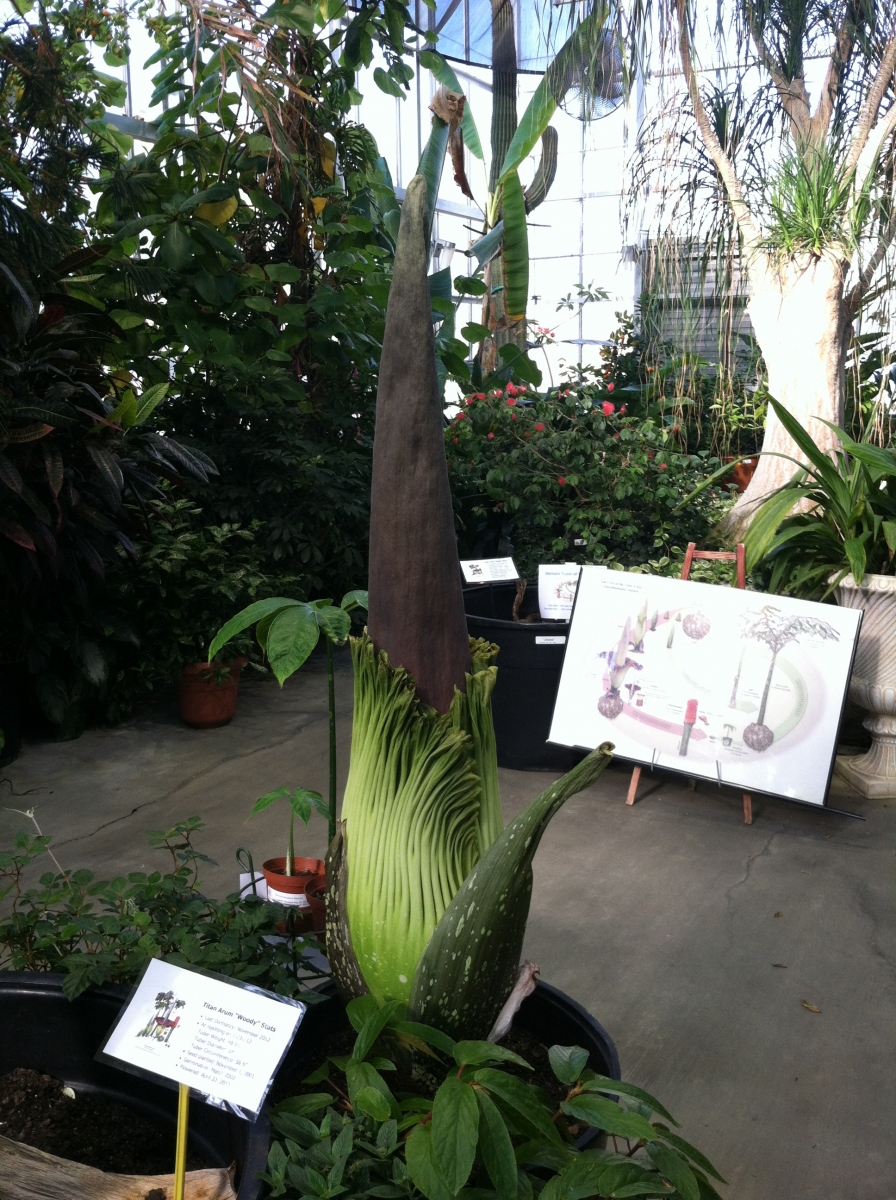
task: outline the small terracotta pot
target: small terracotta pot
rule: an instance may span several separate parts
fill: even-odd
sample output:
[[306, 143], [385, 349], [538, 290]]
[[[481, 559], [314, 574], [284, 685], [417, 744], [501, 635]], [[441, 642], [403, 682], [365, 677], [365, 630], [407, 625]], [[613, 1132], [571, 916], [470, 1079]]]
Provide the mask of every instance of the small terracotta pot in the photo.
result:
[[247, 661], [244, 656], [229, 663], [229, 675], [220, 683], [215, 682], [214, 669], [206, 663], [188, 664], [183, 671], [178, 692], [178, 698], [180, 714], [185, 723], [195, 728], [208, 729], [225, 725], [233, 719], [236, 711], [240, 674]]
[[308, 900], [312, 914], [313, 926], [316, 933], [325, 930], [326, 920], [326, 887], [327, 881], [325, 872], [309, 878], [305, 886], [305, 894]]
[[[758, 465], [760, 455], [756, 454], [750, 458], [737, 463], [733, 466], [729, 477], [735, 484], [739, 493], [745, 492]], [[734, 462], [734, 456], [727, 456], [723, 458], [723, 462]]]
[[268, 899], [284, 906], [295, 910], [296, 924], [296, 932], [312, 930], [315, 926], [314, 917], [309, 899], [306, 895], [306, 885], [312, 880], [325, 872], [325, 864], [321, 859], [297, 856], [294, 860], [294, 874], [285, 876], [286, 858], [282, 857], [268, 860], [261, 865], [268, 891]]

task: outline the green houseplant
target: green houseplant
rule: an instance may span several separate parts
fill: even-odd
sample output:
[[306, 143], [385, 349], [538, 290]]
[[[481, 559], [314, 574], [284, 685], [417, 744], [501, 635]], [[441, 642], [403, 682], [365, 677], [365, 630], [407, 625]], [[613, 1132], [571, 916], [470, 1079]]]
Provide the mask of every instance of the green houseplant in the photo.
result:
[[791, 480], [760, 505], [745, 538], [749, 568], [768, 570], [771, 590], [824, 598], [835, 595], [839, 604], [863, 610], [863, 620], [849, 687], [849, 697], [870, 713], [863, 722], [873, 738], [870, 750], [861, 756], [837, 758], [836, 770], [864, 796], [886, 798], [896, 795], [896, 603], [896, 451], [854, 439], [841, 429], [832, 427], [842, 448], [830, 457], [784, 408], [771, 400], [780, 422], [806, 459]]

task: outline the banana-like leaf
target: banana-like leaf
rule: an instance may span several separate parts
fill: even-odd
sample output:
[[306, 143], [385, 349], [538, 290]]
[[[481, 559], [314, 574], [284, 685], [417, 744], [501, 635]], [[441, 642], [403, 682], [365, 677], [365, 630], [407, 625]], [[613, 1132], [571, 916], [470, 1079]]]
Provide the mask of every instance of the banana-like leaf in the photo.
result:
[[538, 167], [531, 183], [525, 191], [526, 211], [531, 212], [545, 199], [553, 183], [557, 168], [559, 135], [553, 127], [548, 127], [542, 135], [542, 151]]
[[[451, 66], [438, 51], [430, 50], [421, 55], [421, 61], [431, 72], [438, 82], [456, 93], [464, 94], [464, 90]], [[461, 125], [463, 131], [464, 143], [474, 156], [484, 161], [484, 153], [475, 122], [469, 104], [466, 104]]]
[[427, 191], [427, 239], [432, 226], [449, 139], [449, 124], [434, 114], [432, 121], [431, 133], [422, 154], [416, 174], [425, 177]]
[[504, 220], [497, 222], [493, 228], [483, 237], [479, 241], [475, 242], [467, 252], [468, 256], [476, 257], [479, 270], [483, 267], [500, 251], [504, 234]]
[[503, 190], [504, 234], [503, 248], [504, 280], [505, 285], [504, 304], [508, 318], [513, 321], [525, 318], [529, 288], [529, 256], [526, 205], [524, 194], [517, 171], [510, 171], [504, 181]]
[[512, 988], [518, 970], [531, 897], [532, 861], [548, 822], [568, 798], [594, 783], [611, 759], [613, 746], [606, 742], [560, 780], [556, 781], [521, 813], [506, 828], [471, 870], [437, 925], [417, 965], [410, 996], [408, 1019], [437, 1027], [452, 1036], [485, 1037]]
[[519, 123], [505, 155], [501, 170], [500, 182], [504, 180], [509, 173], [516, 170], [529, 155], [539, 140], [556, 110], [557, 103], [552, 94], [548, 78], [545, 74], [536, 89]]

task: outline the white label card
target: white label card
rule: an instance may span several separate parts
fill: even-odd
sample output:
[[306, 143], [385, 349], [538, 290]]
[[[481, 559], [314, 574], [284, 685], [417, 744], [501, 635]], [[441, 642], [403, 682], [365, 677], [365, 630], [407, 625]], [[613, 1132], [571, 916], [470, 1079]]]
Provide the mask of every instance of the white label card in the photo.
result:
[[266, 993], [153, 959], [149, 964], [102, 1050], [102, 1055], [204, 1093], [213, 1101], [223, 1101], [256, 1115], [261, 1108], [272, 1079], [304, 1015], [305, 1005]]
[[540, 616], [545, 620], [554, 619], [569, 620], [573, 606], [581, 568], [579, 564], [543, 565], [539, 565], [538, 593]]
[[471, 560], [461, 561], [460, 565], [466, 582], [471, 583], [510, 581], [518, 579], [519, 575], [512, 559], [508, 557], [482, 560]]

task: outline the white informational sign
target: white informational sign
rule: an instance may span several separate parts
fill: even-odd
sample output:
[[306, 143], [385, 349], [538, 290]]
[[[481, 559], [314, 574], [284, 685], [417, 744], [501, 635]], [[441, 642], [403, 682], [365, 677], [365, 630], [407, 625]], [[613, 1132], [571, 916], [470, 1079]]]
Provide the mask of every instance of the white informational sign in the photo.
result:
[[572, 612], [581, 565], [572, 563], [556, 565], [539, 565], [538, 596], [540, 615], [543, 620], [563, 620], [568, 621]]
[[467, 583], [482, 583], [512, 581], [518, 579], [520, 575], [510, 557], [479, 560], [462, 560], [460, 564], [464, 578]]
[[182, 1084], [206, 1095], [212, 1103], [225, 1103], [254, 1118], [259, 1112], [274, 1075], [304, 1015], [305, 1005], [254, 988], [154, 959], [149, 962], [133, 994], [102, 1049], [100, 1057]]
[[619, 757], [812, 804], [823, 806], [829, 785], [840, 719], [861, 619], [859, 610], [701, 583], [583, 567], [549, 740], [564, 745], [594, 748], [605, 741], [614, 742]]

